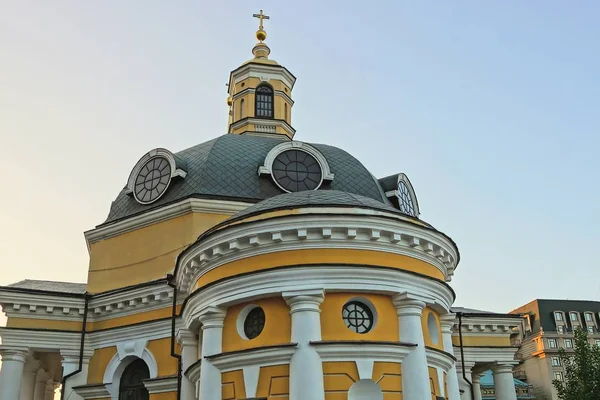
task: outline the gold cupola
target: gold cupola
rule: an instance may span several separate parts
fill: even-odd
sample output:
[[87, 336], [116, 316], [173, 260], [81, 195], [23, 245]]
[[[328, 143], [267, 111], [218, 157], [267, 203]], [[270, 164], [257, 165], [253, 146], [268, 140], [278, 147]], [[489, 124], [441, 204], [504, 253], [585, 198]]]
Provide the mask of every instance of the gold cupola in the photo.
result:
[[253, 17], [260, 19], [259, 28], [256, 32], [257, 42], [252, 50], [254, 57], [231, 72], [228, 85], [228, 95], [227, 102], [229, 109], [229, 120], [228, 133], [235, 134], [256, 133], [274, 135], [284, 135], [291, 139], [294, 137], [295, 131], [291, 124], [291, 110], [294, 104], [291, 95], [296, 78], [289, 70], [269, 58], [271, 50], [265, 42], [267, 35], [263, 25], [263, 20], [271, 18], [261, 11]]

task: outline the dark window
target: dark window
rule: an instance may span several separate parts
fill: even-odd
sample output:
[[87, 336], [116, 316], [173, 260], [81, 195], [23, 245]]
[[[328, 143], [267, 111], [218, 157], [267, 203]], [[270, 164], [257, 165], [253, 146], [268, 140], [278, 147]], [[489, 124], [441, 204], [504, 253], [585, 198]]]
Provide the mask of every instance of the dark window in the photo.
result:
[[269, 118], [273, 118], [274, 113], [273, 110], [273, 90], [270, 86], [262, 85], [256, 88], [256, 102], [255, 116], [258, 117]]
[[245, 107], [244, 103], [245, 103], [244, 99], [241, 99], [240, 104], [240, 108], [239, 117], [240, 119], [244, 118], [244, 107]]
[[412, 216], [416, 216], [415, 214], [415, 210], [410, 191], [408, 187], [404, 181], [400, 181], [398, 185], [398, 195], [399, 205], [400, 211], [404, 213]]
[[373, 326], [373, 314], [370, 308], [366, 304], [356, 301], [350, 301], [344, 305], [342, 312], [343, 319], [347, 327], [357, 333], [362, 334], [369, 332]]
[[293, 192], [317, 189], [321, 182], [322, 176], [322, 171], [316, 159], [307, 153], [297, 150], [288, 150], [278, 155], [275, 159], [272, 166], [272, 171], [273, 177], [281, 188], [289, 192]]
[[141, 359], [137, 359], [127, 366], [121, 378], [119, 392], [119, 400], [149, 400], [149, 394], [143, 383], [143, 380], [149, 379], [149, 370], [145, 362]]
[[244, 333], [248, 339], [253, 339], [259, 336], [263, 329], [265, 325], [265, 314], [262, 308], [256, 307], [249, 312], [244, 322]]

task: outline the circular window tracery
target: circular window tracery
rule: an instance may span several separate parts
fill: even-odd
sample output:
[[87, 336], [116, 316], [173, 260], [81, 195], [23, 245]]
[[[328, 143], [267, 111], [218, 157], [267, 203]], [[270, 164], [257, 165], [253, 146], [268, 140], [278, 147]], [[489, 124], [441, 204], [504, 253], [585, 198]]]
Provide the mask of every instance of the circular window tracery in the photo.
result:
[[275, 181], [282, 189], [289, 192], [293, 192], [318, 189], [322, 181], [322, 170], [317, 160], [311, 155], [303, 151], [293, 149], [285, 151], [276, 156], [272, 166], [272, 174]]
[[255, 307], [248, 313], [244, 321], [244, 333], [249, 340], [253, 339], [259, 336], [263, 330], [265, 325], [265, 314], [263, 309], [259, 307]]
[[136, 176], [134, 184], [134, 195], [137, 201], [143, 204], [147, 204], [155, 201], [163, 195], [169, 185], [171, 178], [171, 166], [168, 160], [163, 157], [154, 157], [145, 163]]
[[409, 188], [408, 187], [405, 182], [401, 181], [398, 184], [398, 195], [399, 205], [400, 211], [411, 216], [415, 216], [415, 209]]
[[344, 305], [342, 312], [342, 317], [346, 326], [353, 331], [360, 334], [364, 334], [370, 331], [374, 324], [374, 316], [373, 312], [369, 306], [359, 301], [350, 301]]

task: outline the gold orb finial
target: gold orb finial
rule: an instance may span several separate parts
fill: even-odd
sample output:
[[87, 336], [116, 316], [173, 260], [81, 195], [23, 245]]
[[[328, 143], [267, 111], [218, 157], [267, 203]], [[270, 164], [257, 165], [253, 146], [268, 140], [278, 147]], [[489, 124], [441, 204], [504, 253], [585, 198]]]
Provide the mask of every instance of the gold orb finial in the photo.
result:
[[256, 38], [261, 42], [265, 40], [267, 36], [267, 34], [264, 30], [260, 29], [256, 32]]
[[253, 17], [258, 18], [260, 22], [259, 23], [259, 28], [257, 32], [256, 33], [256, 38], [261, 42], [265, 40], [267, 36], [266, 32], [263, 25], [263, 20], [268, 19], [270, 19], [270, 16], [264, 14], [262, 9], [258, 14], [253, 14]]
[[233, 104], [233, 100], [231, 96], [228, 96], [227, 101], [227, 105], [230, 106]]

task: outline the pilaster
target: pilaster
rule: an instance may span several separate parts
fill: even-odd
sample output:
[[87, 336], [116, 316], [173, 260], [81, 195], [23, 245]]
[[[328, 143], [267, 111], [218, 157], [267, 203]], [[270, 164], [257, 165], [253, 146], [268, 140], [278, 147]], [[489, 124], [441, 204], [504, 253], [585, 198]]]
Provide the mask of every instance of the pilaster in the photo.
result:
[[222, 352], [222, 345], [223, 323], [227, 311], [217, 307], [209, 307], [200, 315], [199, 320], [202, 324], [202, 361], [199, 386], [200, 399], [221, 400], [222, 396], [221, 389], [221, 378], [219, 369], [212, 364], [206, 357]]
[[7, 347], [2, 346], [0, 349], [0, 356], [2, 356], [2, 364], [0, 374], [0, 387], [2, 391], [2, 400], [20, 400], [20, 393], [23, 377], [24, 366], [29, 352], [27, 348]]
[[[450, 313], [441, 316], [440, 319], [444, 351], [450, 354], [454, 353], [452, 341], [452, 328], [454, 324], [456, 316], [455, 314]], [[456, 366], [456, 362], [453, 362], [452, 366], [447, 373], [447, 388], [448, 392], [447, 397], [450, 400], [460, 400], [460, 393]]]
[[[182, 368], [182, 372], [184, 372], [193, 364], [198, 360], [198, 339], [196, 334], [188, 329], [179, 329], [177, 332], [177, 340], [181, 346]], [[196, 382], [191, 381], [184, 373], [181, 380], [181, 400], [195, 400], [195, 394]]]

